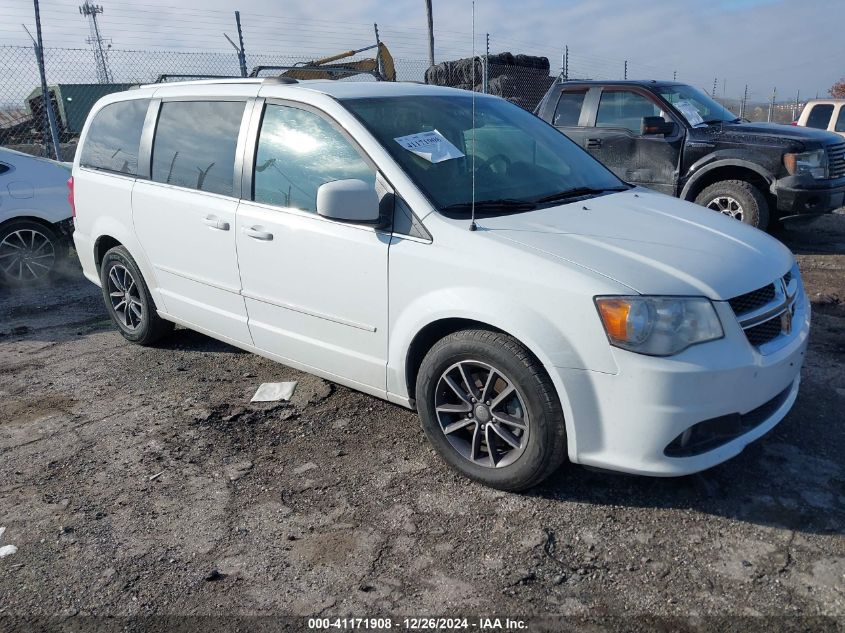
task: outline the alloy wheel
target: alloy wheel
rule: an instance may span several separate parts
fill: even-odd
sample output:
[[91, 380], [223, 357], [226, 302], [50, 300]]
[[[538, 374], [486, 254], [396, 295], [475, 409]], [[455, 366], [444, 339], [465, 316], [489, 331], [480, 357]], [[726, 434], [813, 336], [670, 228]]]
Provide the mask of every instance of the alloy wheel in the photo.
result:
[[45, 277], [52, 271], [56, 257], [55, 247], [51, 239], [43, 233], [34, 229], [20, 229], [7, 234], [0, 243], [0, 268], [7, 277], [17, 282], [25, 282], [34, 281]]
[[510, 465], [520, 457], [527, 446], [530, 426], [528, 412], [523, 398], [513, 381], [500, 370], [484, 362], [473, 360], [465, 360], [454, 364], [444, 371], [438, 382], [434, 398], [435, 411], [442, 431], [453, 448], [466, 459], [473, 463], [484, 467], [499, 468]]
[[131, 331], [137, 330], [143, 323], [144, 313], [138, 286], [131, 273], [127, 268], [119, 264], [115, 264], [110, 268], [108, 276], [108, 290], [111, 304], [117, 319], [122, 326]]
[[743, 209], [741, 204], [734, 198], [730, 196], [718, 196], [709, 202], [706, 206], [710, 209], [731, 217], [738, 220], [742, 221], [743, 215]]

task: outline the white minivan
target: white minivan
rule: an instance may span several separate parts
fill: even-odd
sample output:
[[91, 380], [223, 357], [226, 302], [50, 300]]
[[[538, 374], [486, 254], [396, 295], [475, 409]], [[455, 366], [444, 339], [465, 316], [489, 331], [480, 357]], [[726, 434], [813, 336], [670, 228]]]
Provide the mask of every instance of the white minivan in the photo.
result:
[[497, 488], [516, 490], [536, 485], [566, 460], [599, 468], [656, 476], [684, 475], [724, 462], [776, 425], [795, 403], [810, 325], [810, 308], [794, 258], [782, 244], [762, 232], [695, 205], [626, 184], [552, 126], [503, 99], [442, 87], [384, 82], [302, 82], [280, 79], [244, 79], [144, 86], [102, 98], [90, 112], [73, 169], [72, 190], [76, 211], [74, 240], [86, 277], [101, 286], [107, 308], [124, 338], [146, 345], [169, 333], [175, 323], [302, 370], [418, 411], [425, 434], [446, 462], [469, 477]]

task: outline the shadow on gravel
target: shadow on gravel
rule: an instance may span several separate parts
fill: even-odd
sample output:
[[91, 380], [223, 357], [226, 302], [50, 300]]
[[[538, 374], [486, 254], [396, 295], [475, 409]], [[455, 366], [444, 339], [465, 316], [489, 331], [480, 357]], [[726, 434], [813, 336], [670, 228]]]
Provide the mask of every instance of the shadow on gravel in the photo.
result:
[[633, 508], [690, 510], [734, 520], [806, 533], [845, 534], [845, 516], [842, 501], [845, 496], [845, 483], [837, 464], [807, 453], [801, 443], [782, 443], [776, 435], [770, 435], [747, 447], [741, 455], [712, 469], [693, 475], [675, 478], [650, 478], [593, 470], [570, 464], [563, 467], [545, 483], [527, 494], [557, 500], [605, 506], [619, 506]]
[[178, 328], [170, 335], [149, 347], [153, 349], [187, 352], [203, 353], [250, 354], [243, 350], [195, 331], [182, 328]]

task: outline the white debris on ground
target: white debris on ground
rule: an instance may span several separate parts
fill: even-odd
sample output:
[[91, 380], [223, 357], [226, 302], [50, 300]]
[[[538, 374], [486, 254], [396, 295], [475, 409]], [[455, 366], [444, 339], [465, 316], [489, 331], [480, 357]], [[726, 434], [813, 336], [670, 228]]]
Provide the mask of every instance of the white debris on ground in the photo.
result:
[[[18, 550], [17, 546], [11, 545], [8, 545], [0, 547], [0, 559], [6, 556], [15, 554]], [[4, 527], [0, 527], [0, 543], [2, 543], [3, 538], [6, 528]]]
[[267, 383], [262, 383], [252, 398], [250, 402], [260, 402], [285, 401], [289, 400], [292, 396], [297, 386], [296, 380], [291, 382]]

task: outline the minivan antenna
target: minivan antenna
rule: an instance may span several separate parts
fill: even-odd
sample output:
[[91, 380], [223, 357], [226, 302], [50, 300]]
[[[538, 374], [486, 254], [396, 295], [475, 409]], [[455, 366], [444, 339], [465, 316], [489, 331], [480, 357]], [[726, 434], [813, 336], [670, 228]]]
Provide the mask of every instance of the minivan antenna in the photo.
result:
[[475, 70], [476, 66], [475, 51], [475, 0], [472, 0], [472, 58], [471, 62], [472, 68], [472, 129], [471, 133], [472, 155], [471, 167], [472, 171], [471, 214], [471, 223], [469, 227], [469, 231], [477, 231], [477, 226], [475, 220], [475, 196], [476, 192], [475, 181], [475, 153], [475, 96]]

